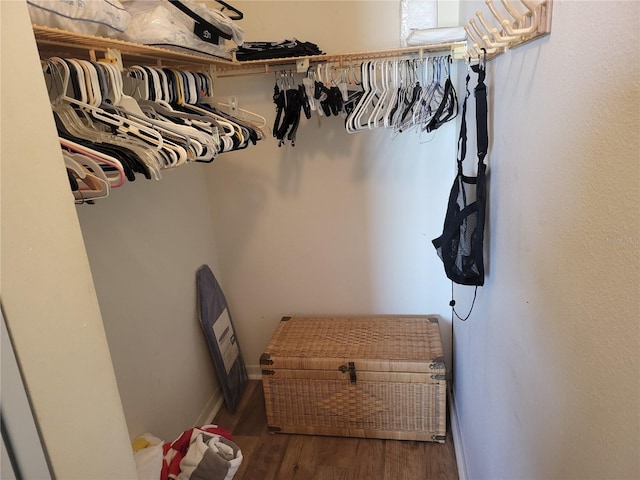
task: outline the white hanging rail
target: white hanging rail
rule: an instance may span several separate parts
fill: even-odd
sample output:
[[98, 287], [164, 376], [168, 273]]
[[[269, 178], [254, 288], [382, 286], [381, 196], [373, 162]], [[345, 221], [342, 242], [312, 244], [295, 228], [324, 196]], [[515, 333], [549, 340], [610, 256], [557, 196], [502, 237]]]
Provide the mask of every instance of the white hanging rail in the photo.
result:
[[485, 0], [489, 12], [486, 17], [482, 11], [478, 10], [475, 17], [469, 20], [469, 24], [464, 27], [467, 34], [469, 43], [468, 56], [475, 59], [485, 56], [488, 61], [509, 49], [520, 46], [547, 35], [551, 33], [551, 25], [553, 0], [543, 0], [538, 2], [530, 0], [513, 1], [509, 0]]

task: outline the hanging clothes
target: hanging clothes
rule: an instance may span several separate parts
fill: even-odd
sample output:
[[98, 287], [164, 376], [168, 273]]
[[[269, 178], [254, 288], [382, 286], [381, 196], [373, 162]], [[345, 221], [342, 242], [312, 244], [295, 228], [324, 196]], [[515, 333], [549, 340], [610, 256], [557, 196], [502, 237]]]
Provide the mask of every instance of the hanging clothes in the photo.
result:
[[281, 74], [281, 82], [279, 85], [277, 79], [274, 88], [273, 100], [276, 107], [276, 115], [273, 128], [273, 136], [278, 139], [280, 147], [285, 144], [287, 140], [290, 142], [291, 146], [295, 146], [297, 131], [299, 127], [302, 111], [307, 119], [311, 119], [311, 108], [304, 85], [296, 85], [294, 84], [292, 75]]
[[117, 188], [126, 181], [134, 181], [138, 173], [149, 179], [160, 179], [162, 170], [179, 167], [190, 162], [211, 162], [221, 153], [246, 148], [265, 137], [257, 124], [238, 119], [220, 109], [212, 99], [213, 82], [207, 74], [140, 66], [134, 66], [121, 73], [113, 64], [52, 57], [44, 63], [43, 68], [48, 86], [52, 109], [66, 164], [70, 185], [77, 202], [86, 203], [108, 196], [111, 188]]
[[339, 117], [344, 118], [346, 132], [351, 133], [386, 128], [396, 133], [402, 133], [414, 131], [431, 133], [457, 117], [459, 109], [457, 95], [451, 79], [450, 67], [452, 63], [451, 56], [424, 59], [388, 60], [374, 60], [363, 62], [360, 66], [360, 79], [355, 78], [354, 66], [338, 67], [327, 64], [320, 64], [309, 68], [302, 84], [294, 87], [293, 74], [281, 75], [280, 79], [276, 78], [273, 99], [277, 111], [272, 134], [282, 147], [289, 141], [293, 146], [303, 111], [308, 120], [314, 112], [321, 117]]

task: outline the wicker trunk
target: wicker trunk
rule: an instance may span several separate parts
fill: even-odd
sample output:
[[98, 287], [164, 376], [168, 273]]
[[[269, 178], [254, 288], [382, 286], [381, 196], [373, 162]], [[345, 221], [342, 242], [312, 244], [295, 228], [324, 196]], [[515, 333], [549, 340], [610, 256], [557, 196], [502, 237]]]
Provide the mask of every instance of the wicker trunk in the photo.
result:
[[260, 360], [269, 431], [275, 432], [405, 440], [420, 440], [444, 442], [446, 430], [446, 378], [444, 361], [437, 316], [373, 316], [369, 317], [284, 317], [280, 323]]

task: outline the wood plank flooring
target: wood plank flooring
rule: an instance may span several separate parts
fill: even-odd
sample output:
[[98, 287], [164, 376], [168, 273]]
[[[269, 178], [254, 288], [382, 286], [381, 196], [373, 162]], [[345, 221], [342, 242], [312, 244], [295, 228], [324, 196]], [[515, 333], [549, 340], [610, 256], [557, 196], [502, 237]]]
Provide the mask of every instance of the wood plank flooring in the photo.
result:
[[224, 405], [212, 422], [232, 431], [234, 440], [243, 452], [244, 460], [234, 479], [241, 480], [458, 480], [458, 475], [453, 442], [448, 428], [446, 444], [427, 442], [366, 439], [286, 434], [271, 434], [267, 430], [263, 391], [261, 381], [251, 381], [236, 414], [230, 414]]

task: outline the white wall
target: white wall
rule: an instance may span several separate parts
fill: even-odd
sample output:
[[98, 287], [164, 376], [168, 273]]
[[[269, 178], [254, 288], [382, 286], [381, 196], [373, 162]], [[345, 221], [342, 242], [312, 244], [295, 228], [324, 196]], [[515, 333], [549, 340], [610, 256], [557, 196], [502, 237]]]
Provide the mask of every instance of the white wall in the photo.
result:
[[[295, 314], [448, 313], [449, 285], [430, 241], [440, 233], [449, 188], [455, 165], [455, 125], [449, 123], [435, 134], [420, 138], [415, 134], [394, 136], [389, 130], [346, 134], [342, 118], [314, 118], [302, 121], [295, 146], [278, 147], [272, 136], [249, 150], [221, 156], [208, 174], [222, 278], [247, 363], [255, 367], [281, 316]], [[313, 2], [237, 2], [246, 15], [243, 26], [250, 33], [248, 40], [267, 40], [293, 37], [314, 42], [329, 53], [399, 47], [399, 1]], [[264, 114], [272, 125], [275, 111], [272, 101], [273, 75], [258, 77], [217, 80], [216, 95], [237, 95], [241, 106]], [[445, 336], [450, 332], [445, 319], [443, 326]]]
[[[348, 313], [445, 313], [449, 295], [429, 240], [438, 235], [446, 186], [436, 179], [452, 172], [453, 125], [446, 126], [430, 144], [421, 145], [415, 136], [392, 141], [390, 132], [351, 136], [345, 133], [339, 118], [319, 126], [316, 121], [300, 127], [298, 148], [279, 149], [272, 137], [246, 151], [222, 155], [211, 165], [192, 165], [167, 173], [159, 183], [140, 179], [114, 192], [107, 201], [77, 207], [131, 438], [146, 431], [168, 440], [207, 416], [220, 397], [214, 370], [196, 316], [194, 273], [199, 264], [208, 263], [217, 275], [229, 301], [247, 363], [255, 365], [280, 316], [293, 312]], [[237, 2], [246, 15], [241, 24], [250, 40], [296, 38], [318, 42], [325, 51], [358, 51], [399, 46], [399, 1], [388, 2]], [[272, 76], [222, 80], [216, 83], [216, 94], [238, 96], [242, 107], [252, 108], [273, 119]], [[444, 18], [456, 18], [457, 12], [449, 3], [441, 12]]]
[[400, 1], [380, 1], [362, 0], [350, 1], [316, 1], [312, 0], [296, 1], [268, 1], [240, 0], [233, 4], [244, 13], [244, 20], [237, 22], [245, 31], [245, 41], [276, 41], [295, 38], [316, 43], [325, 53], [334, 53], [362, 51], [386, 48], [398, 48], [400, 40]]
[[185, 429], [211, 420], [213, 407], [221, 397], [213, 364], [199, 323], [196, 299], [195, 272], [200, 265], [207, 264], [216, 272], [216, 247], [204, 177], [211, 164], [193, 164], [178, 169], [164, 172], [161, 181], [147, 180], [140, 176], [136, 181], [113, 191], [110, 197], [93, 205], [79, 205], [77, 209], [97, 292], [129, 431], [131, 438], [147, 431], [166, 440], [172, 440]]
[[124, 418], [92, 280], [54, 126], [25, 2], [3, 1], [0, 5], [1, 37], [1, 133], [2, 267], [1, 288], [3, 309], [38, 422], [55, 477], [62, 479], [137, 479]]
[[[486, 285], [480, 290], [473, 315], [466, 323], [455, 321], [455, 390], [469, 478], [630, 479], [640, 478], [640, 427], [639, 256], [639, 110], [638, 2], [555, 2], [551, 36], [489, 61], [491, 144], [488, 160], [490, 171], [490, 204], [487, 235], [489, 268]], [[484, 6], [479, 2], [462, 2], [461, 17], [464, 22]]]

